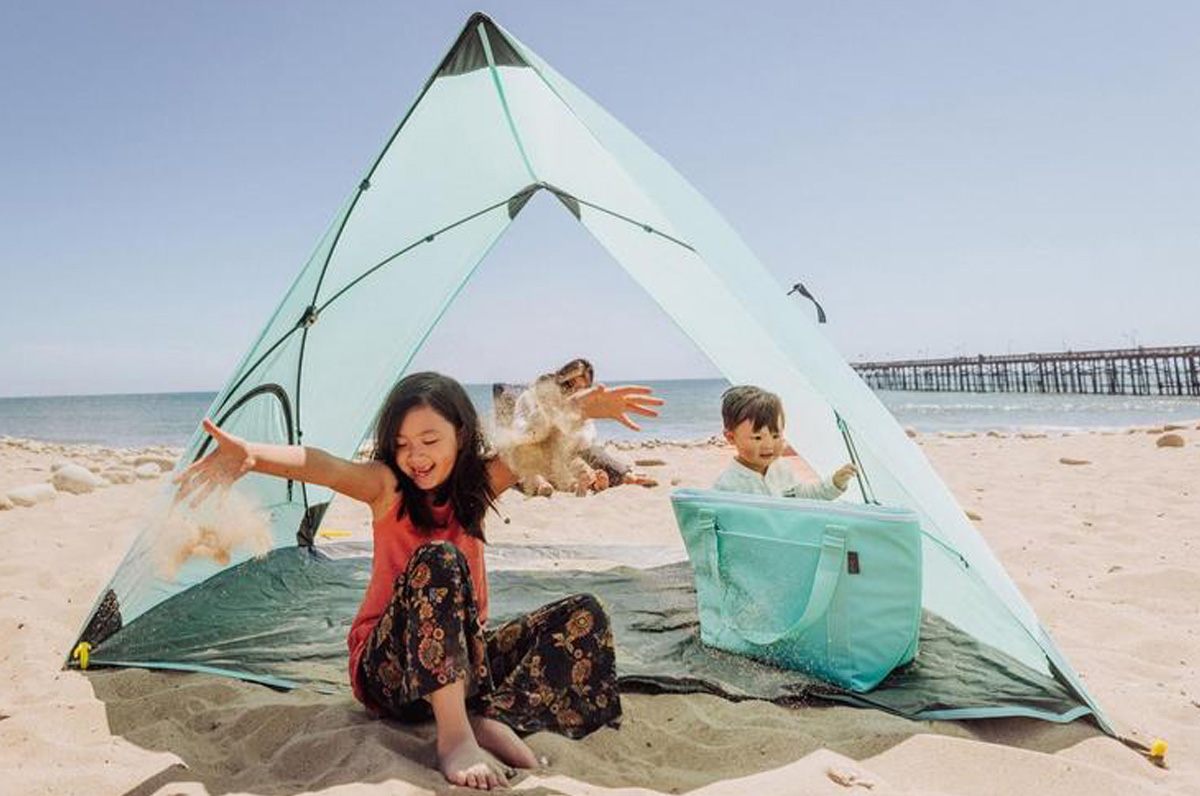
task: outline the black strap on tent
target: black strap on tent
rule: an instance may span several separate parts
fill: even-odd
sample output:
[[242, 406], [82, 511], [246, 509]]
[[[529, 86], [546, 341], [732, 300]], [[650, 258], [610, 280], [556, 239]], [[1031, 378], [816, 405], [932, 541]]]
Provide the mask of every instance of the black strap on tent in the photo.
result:
[[818, 323], [822, 324], [826, 323], [826, 314], [819, 302], [815, 298], [805, 287], [802, 283], [796, 282], [786, 295], [790, 295], [793, 293], [797, 293], [802, 296], [807, 298], [813, 303], [817, 310], [818, 316]]
[[836, 421], [850, 456], [851, 462], [856, 467], [856, 478], [865, 503], [879, 505], [865, 469], [859, 457], [849, 429], [843, 418], [835, 411]]
[[[842, 436], [852, 463], [856, 469], [856, 477], [864, 503], [879, 504], [872, 487], [869, 478], [858, 454], [849, 429], [843, 418], [835, 411], [836, 422]], [[796, 293], [810, 300], [817, 309], [818, 317], [818, 323], [826, 323], [826, 314], [820, 304], [802, 283], [797, 282], [785, 295]]]

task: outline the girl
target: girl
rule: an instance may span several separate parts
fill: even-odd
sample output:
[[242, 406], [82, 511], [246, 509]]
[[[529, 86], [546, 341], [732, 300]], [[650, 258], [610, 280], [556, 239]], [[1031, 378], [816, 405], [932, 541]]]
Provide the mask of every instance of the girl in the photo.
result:
[[[377, 420], [374, 458], [365, 462], [348, 461], [314, 448], [251, 443], [226, 433], [206, 418], [204, 427], [217, 443], [217, 449], [179, 474], [178, 500], [199, 489], [192, 506], [251, 471], [323, 485], [367, 504], [373, 513], [374, 551], [371, 579], [348, 636], [350, 679], [355, 696], [370, 710], [404, 721], [436, 720], [439, 769], [450, 783], [484, 789], [506, 786], [505, 772], [494, 760], [525, 769], [536, 766], [536, 756], [517, 734], [549, 729], [576, 739], [618, 719], [621, 711], [615, 676], [613, 641], [606, 614], [593, 596], [575, 594], [493, 630], [486, 630], [488, 591], [483, 552], [485, 514], [516, 478], [498, 457], [487, 457], [475, 410], [459, 382], [435, 373], [417, 373], [399, 380], [387, 398]], [[595, 388], [572, 399], [583, 417], [615, 419], [631, 425], [627, 412], [653, 417], [662, 401], [644, 387]]]

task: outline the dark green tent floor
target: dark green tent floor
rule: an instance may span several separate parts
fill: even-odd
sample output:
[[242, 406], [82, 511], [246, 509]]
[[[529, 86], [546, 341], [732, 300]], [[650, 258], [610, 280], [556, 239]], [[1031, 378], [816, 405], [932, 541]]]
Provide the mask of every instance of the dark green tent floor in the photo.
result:
[[[493, 621], [500, 621], [571, 593], [590, 592], [601, 598], [610, 611], [617, 645], [618, 671], [623, 689], [654, 692], [706, 692], [734, 699], [764, 699], [786, 704], [822, 699], [880, 708], [914, 719], [1027, 716], [1066, 721], [1091, 713], [1059, 680], [1032, 670], [999, 650], [980, 644], [936, 615], [924, 613], [918, 657], [867, 694], [855, 694], [795, 672], [779, 669], [701, 645], [691, 568], [685, 561], [646, 569], [622, 567], [599, 572], [493, 570], [489, 575]], [[277, 685], [311, 687], [328, 691], [348, 690], [345, 637], [370, 574], [370, 552], [343, 547], [340, 555], [330, 556], [297, 548], [276, 550], [263, 559], [248, 561], [168, 599], [92, 647], [92, 665], [130, 665], [216, 672]]]

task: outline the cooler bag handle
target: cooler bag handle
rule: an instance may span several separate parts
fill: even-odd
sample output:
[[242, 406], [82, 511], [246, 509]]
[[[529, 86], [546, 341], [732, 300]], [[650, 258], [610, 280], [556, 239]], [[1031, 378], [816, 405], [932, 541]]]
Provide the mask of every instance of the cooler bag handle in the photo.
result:
[[[804, 612], [790, 627], [778, 632], [749, 629], [739, 626], [735, 617], [723, 611], [726, 623], [746, 641], [761, 646], [768, 646], [786, 638], [801, 634], [825, 616], [832, 600], [842, 572], [846, 543], [844, 527], [827, 524], [823, 535], [821, 552]], [[715, 528], [712, 536], [714, 569], [716, 567], [716, 537]], [[728, 606], [728, 601], [723, 601], [723, 608]]]
[[709, 509], [702, 509], [698, 512], [696, 526], [705, 540], [704, 544], [707, 554], [709, 569], [709, 575], [713, 584], [720, 584], [722, 580], [720, 575], [717, 542], [717, 528], [716, 513]]

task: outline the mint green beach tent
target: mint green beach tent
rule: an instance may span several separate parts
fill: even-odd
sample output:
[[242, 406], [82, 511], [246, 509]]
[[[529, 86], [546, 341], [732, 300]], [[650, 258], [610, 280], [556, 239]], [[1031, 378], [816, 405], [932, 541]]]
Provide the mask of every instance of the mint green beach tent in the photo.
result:
[[[1020, 715], [1065, 722], [1088, 714], [1107, 732], [1110, 726], [1032, 610], [921, 452], [870, 390], [713, 207], [669, 164], [521, 42], [481, 13], [470, 19], [374, 162], [362, 175], [317, 247], [210, 409], [209, 415], [233, 432], [256, 440], [317, 446], [343, 456], [352, 456], [369, 431], [380, 402], [504, 231], [537, 192], [551, 195], [578, 220], [731, 382], [760, 384], [781, 394], [789, 414], [788, 439], [818, 470], [829, 471], [845, 460], [849, 433], [879, 502], [915, 510], [922, 523], [925, 614], [974, 644], [981, 667], [1003, 673], [995, 683], [981, 673], [972, 693], [960, 697], [937, 684], [967, 677], [950, 659], [939, 671], [936, 655], [923, 661], [924, 676], [893, 684], [896, 701], [826, 692], [830, 698], [875, 705], [917, 718], [966, 718]], [[169, 580], [156, 567], [152, 551], [159, 526], [146, 527], [98, 601], [80, 640], [89, 642], [91, 665], [140, 666], [214, 672], [280, 686], [345, 687], [344, 654], [339, 645], [370, 571], [361, 565], [369, 551], [310, 546], [332, 494], [326, 489], [251, 475], [238, 488], [270, 513], [273, 552], [262, 560], [243, 550], [224, 566], [205, 558], [188, 560]], [[643, 681], [704, 688], [706, 663], [665, 655]], [[185, 450], [183, 465], [205, 453], [209, 441], [199, 430]], [[513, 604], [520, 602], [521, 583], [512, 579]]]

